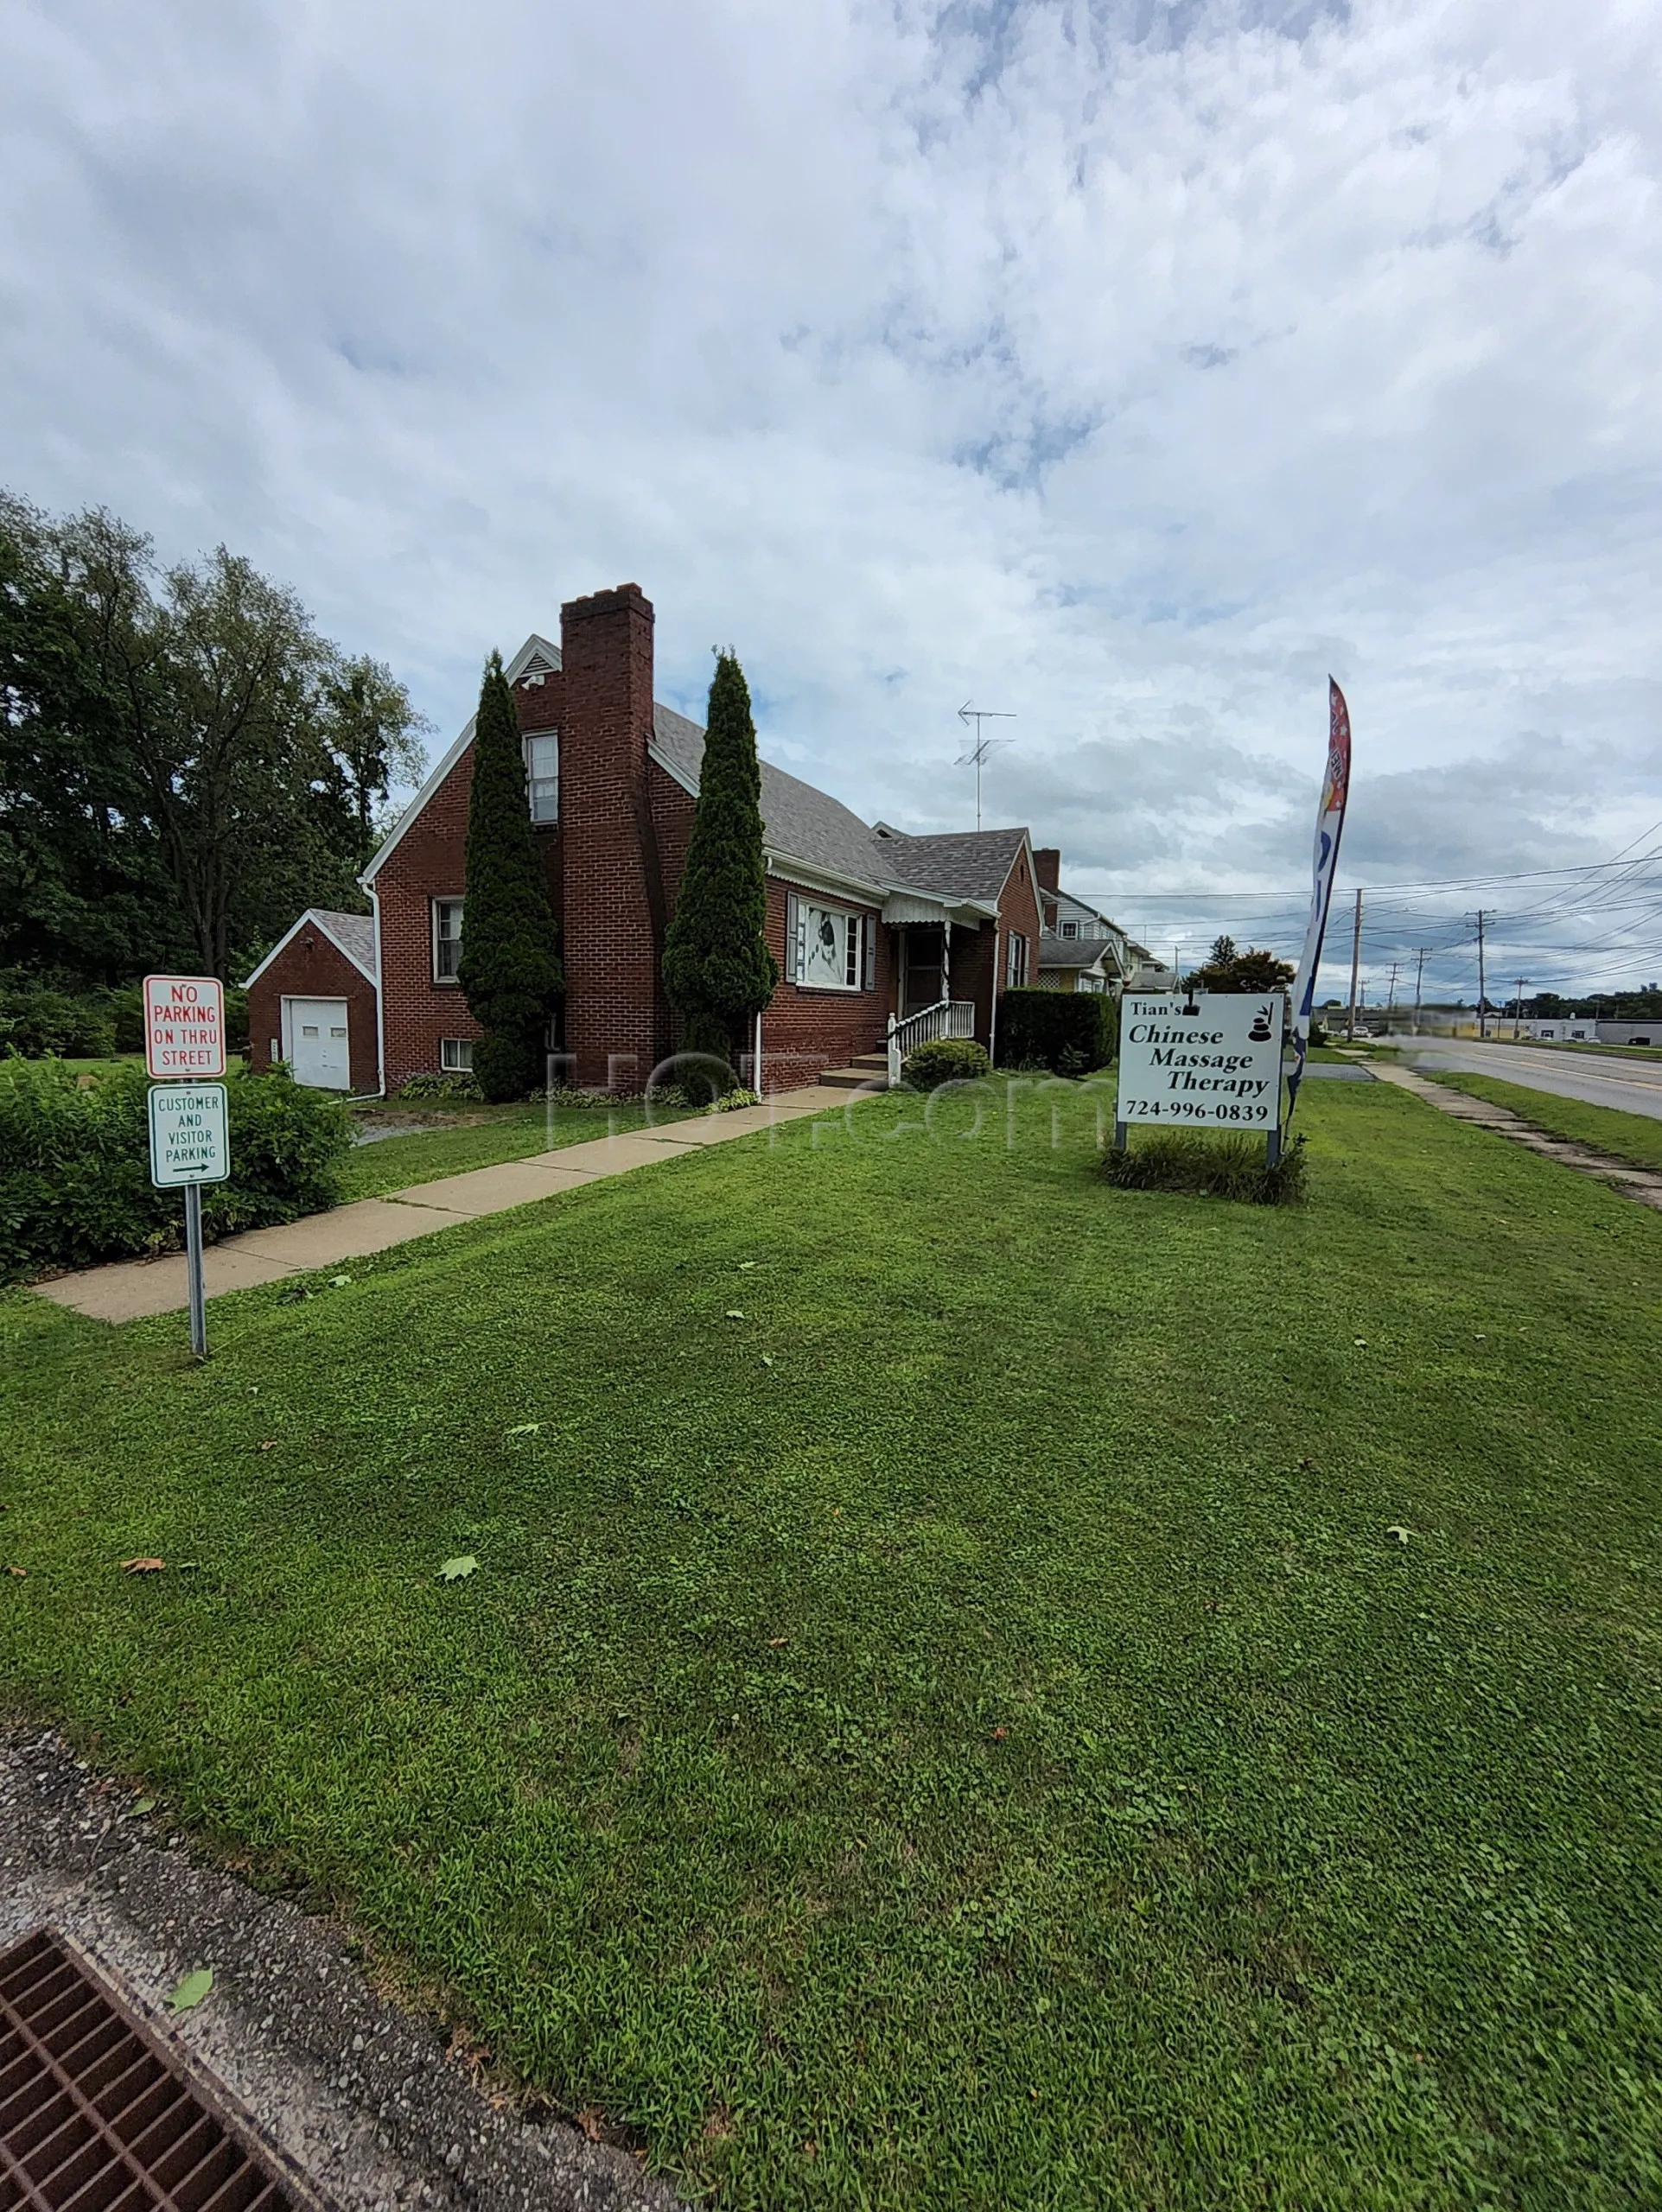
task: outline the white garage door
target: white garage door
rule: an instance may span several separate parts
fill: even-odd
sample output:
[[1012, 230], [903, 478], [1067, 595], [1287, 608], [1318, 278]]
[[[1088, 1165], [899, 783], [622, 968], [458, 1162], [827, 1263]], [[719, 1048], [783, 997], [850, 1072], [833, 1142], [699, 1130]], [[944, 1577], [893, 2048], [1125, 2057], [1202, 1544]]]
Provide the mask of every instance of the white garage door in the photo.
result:
[[346, 1091], [351, 1090], [347, 1006], [343, 999], [284, 999], [285, 1052], [296, 1082], [305, 1086]]

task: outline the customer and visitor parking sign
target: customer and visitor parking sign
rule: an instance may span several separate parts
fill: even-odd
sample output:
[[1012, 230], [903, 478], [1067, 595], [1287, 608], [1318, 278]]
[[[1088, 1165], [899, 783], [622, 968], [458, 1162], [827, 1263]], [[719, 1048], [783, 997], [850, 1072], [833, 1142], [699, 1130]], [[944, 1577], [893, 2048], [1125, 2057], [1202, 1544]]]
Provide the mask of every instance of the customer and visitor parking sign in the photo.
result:
[[219, 1082], [181, 1084], [155, 1084], [149, 1092], [151, 1179], [156, 1185], [162, 1188], [226, 1180], [230, 1172], [226, 1086]]
[[1123, 1125], [1134, 1122], [1168, 1126], [1200, 1125], [1268, 1133], [1279, 1128], [1284, 1001], [1280, 992], [1258, 995], [1209, 993], [1122, 998], [1117, 1120]]

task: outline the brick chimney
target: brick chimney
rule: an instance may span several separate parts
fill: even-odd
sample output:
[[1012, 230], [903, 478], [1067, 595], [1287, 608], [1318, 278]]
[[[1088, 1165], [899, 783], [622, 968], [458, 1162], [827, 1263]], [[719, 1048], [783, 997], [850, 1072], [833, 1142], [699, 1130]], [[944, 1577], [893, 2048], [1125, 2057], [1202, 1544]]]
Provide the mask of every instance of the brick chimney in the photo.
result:
[[561, 734], [560, 804], [563, 847], [566, 1049], [576, 1057], [576, 1081], [586, 1086], [644, 1087], [668, 1033], [659, 978], [665, 903], [646, 785], [647, 742], [653, 728], [653, 609], [638, 586], [632, 583], [566, 603], [560, 610], [564, 711]]
[[1035, 869], [1038, 883], [1041, 889], [1054, 893], [1058, 892], [1060, 856], [1060, 849], [1035, 849], [1034, 855]]

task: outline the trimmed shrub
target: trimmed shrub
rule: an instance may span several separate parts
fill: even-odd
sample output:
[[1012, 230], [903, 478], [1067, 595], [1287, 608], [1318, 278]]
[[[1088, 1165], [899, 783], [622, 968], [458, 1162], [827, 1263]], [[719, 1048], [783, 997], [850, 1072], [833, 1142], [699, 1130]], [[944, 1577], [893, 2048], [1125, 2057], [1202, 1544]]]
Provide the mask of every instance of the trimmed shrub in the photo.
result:
[[[59, 1060], [12, 1061], [0, 1065], [0, 1281], [23, 1278], [51, 1267], [80, 1268], [109, 1259], [162, 1252], [183, 1243], [183, 1194], [152, 1187], [149, 1169], [147, 1081], [141, 1067], [124, 1067], [85, 1084]], [[208, 1239], [290, 1220], [339, 1203], [341, 1166], [352, 1144], [348, 1116], [339, 1100], [296, 1087], [284, 1072], [256, 1077], [239, 1071], [226, 1077], [232, 1179], [203, 1189], [204, 1233]]]
[[918, 1046], [907, 1058], [902, 1065], [902, 1079], [906, 1085], [916, 1090], [931, 1092], [951, 1082], [977, 1079], [991, 1073], [991, 1063], [984, 1048], [977, 1041], [966, 1039], [938, 1039]]
[[1117, 1055], [1118, 1001], [1101, 993], [1067, 993], [1029, 988], [1005, 991], [998, 1001], [997, 1044], [999, 1065], [1009, 1068], [1041, 1066], [1055, 1074], [1077, 1077], [1109, 1064]]
[[458, 1072], [418, 1074], [409, 1078], [397, 1095], [400, 1101], [436, 1104], [479, 1103], [483, 1096], [472, 1074]]
[[1110, 1147], [1103, 1156], [1102, 1171], [1108, 1181], [1121, 1189], [1164, 1191], [1217, 1197], [1257, 1205], [1281, 1205], [1299, 1202], [1305, 1195], [1306, 1171], [1303, 1136], [1296, 1139], [1273, 1166], [1266, 1164], [1262, 1140], [1242, 1135], [1220, 1137], [1196, 1130], [1158, 1131], [1140, 1141], [1133, 1138], [1124, 1153]]
[[729, 1091], [714, 1101], [705, 1110], [710, 1116], [744, 1109], [762, 1103], [762, 1099], [757, 1092], [740, 1087]]

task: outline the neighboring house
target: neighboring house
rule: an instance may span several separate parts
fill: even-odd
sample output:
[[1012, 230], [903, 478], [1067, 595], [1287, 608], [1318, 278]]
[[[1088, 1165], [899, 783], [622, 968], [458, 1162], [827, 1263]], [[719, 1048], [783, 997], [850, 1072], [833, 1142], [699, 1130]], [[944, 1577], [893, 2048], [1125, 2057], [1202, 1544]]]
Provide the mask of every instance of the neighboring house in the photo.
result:
[[251, 1062], [262, 1067], [277, 1058], [288, 1062], [297, 1081], [309, 1086], [366, 1095], [378, 1090], [376, 927], [371, 916], [309, 908], [247, 978]]
[[1107, 915], [1060, 887], [1060, 852], [1055, 849], [1040, 849], [1034, 856], [1040, 879], [1043, 926], [1036, 978], [1041, 987], [1072, 992], [1115, 992], [1149, 959], [1149, 954]]
[[1111, 994], [1125, 978], [1121, 965], [1124, 941], [1111, 938], [1080, 937], [1066, 938], [1046, 931], [1040, 939], [1037, 978], [1040, 987], [1070, 993]]
[[[559, 934], [567, 988], [550, 1037], [576, 1084], [634, 1091], [675, 1048], [678, 1026], [663, 993], [659, 963], [692, 826], [704, 741], [701, 727], [653, 699], [653, 607], [635, 585], [627, 585], [563, 607], [559, 644], [533, 634], [506, 666], [524, 734], [531, 810]], [[766, 932], [782, 977], [761, 1023], [765, 1088], [786, 1088], [882, 1048], [891, 1018], [915, 1016], [992, 1044], [1000, 993], [1035, 981], [1041, 926], [1037, 859], [1024, 828], [921, 838], [866, 822], [828, 795], [763, 761], [760, 776], [769, 893]], [[374, 918], [306, 915], [252, 978], [251, 1057], [255, 1065], [316, 1042], [308, 1007], [339, 1001], [349, 1058], [353, 1090], [394, 1093], [414, 1075], [468, 1069], [478, 1035], [455, 978], [465, 922], [464, 846], [472, 763], [471, 721], [440, 758], [364, 874]], [[345, 923], [366, 932], [366, 957], [347, 957], [370, 991], [348, 992], [341, 969], [322, 969], [329, 948], [341, 951]]]

